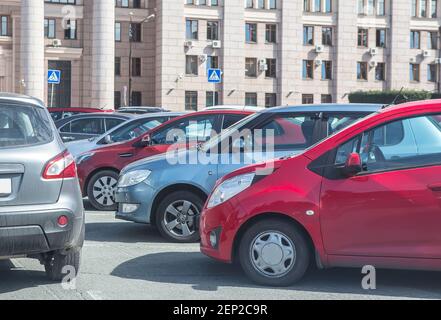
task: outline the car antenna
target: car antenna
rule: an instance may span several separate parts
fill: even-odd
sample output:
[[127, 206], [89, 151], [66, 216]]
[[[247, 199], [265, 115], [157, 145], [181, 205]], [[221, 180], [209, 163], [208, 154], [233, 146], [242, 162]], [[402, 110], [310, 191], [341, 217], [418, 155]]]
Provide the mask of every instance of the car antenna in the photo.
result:
[[396, 104], [396, 103], [401, 96], [403, 96], [403, 97], [406, 102], [410, 99], [407, 96], [402, 94], [403, 90], [404, 92], [404, 87], [402, 87], [399, 92], [395, 97], [393, 101], [389, 104], [384, 105], [382, 109], [384, 109]]

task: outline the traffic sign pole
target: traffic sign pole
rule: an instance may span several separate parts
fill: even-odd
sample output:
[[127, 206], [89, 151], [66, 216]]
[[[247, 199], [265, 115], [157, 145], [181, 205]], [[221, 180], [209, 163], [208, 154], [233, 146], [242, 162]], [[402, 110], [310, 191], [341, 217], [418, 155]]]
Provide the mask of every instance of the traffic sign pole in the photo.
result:
[[50, 105], [52, 109], [53, 106], [54, 94], [54, 90], [55, 84], [52, 84], [51, 87], [52, 87], [51, 90], [51, 100]]

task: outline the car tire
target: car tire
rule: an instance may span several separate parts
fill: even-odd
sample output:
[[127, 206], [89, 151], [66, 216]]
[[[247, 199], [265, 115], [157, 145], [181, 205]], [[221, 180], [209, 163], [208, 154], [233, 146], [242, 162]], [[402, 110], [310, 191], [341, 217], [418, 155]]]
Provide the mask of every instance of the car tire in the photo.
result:
[[87, 186], [87, 193], [90, 204], [97, 210], [102, 211], [114, 211], [117, 209], [117, 205], [115, 201], [115, 196], [116, 186], [119, 176], [117, 172], [110, 170], [103, 170], [93, 175], [90, 179]]
[[[200, 238], [198, 221], [204, 205], [204, 200], [197, 194], [187, 191], [178, 191], [172, 193], [164, 198], [159, 205], [156, 214], [156, 226], [163, 237], [170, 241], [180, 243], [191, 243], [198, 242]], [[175, 224], [176, 224], [172, 230], [171, 227]]]
[[310, 261], [311, 254], [306, 237], [302, 231], [295, 225], [280, 219], [266, 219], [256, 223], [246, 230], [241, 239], [239, 246], [238, 255], [241, 266], [247, 276], [253, 281], [261, 285], [277, 287], [282, 287], [292, 285], [301, 279], [307, 271]]
[[[80, 266], [81, 249], [77, 250], [71, 250], [66, 253], [68, 254], [56, 253], [52, 255], [45, 263], [45, 269], [47, 277], [52, 281], [62, 281], [65, 276], [70, 276], [75, 278], [78, 274]], [[74, 269], [64, 269], [69, 266]]]

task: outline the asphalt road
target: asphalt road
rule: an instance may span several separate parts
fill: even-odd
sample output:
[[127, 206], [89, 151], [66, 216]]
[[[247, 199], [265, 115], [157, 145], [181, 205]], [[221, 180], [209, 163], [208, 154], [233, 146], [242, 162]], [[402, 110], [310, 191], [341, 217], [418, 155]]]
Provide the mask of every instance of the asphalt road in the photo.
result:
[[377, 289], [368, 291], [361, 289], [362, 273], [357, 269], [335, 269], [323, 271], [311, 271], [303, 281], [295, 286], [283, 289], [259, 287], [248, 281], [237, 266], [219, 264], [200, 254], [198, 244], [181, 245], [166, 243], [153, 228], [115, 220], [112, 213], [87, 211], [86, 243], [83, 252], [82, 269], [74, 290], [66, 290], [59, 284], [46, 280], [43, 268], [37, 261], [28, 259], [16, 259], [9, 261], [0, 261], [0, 300], [9, 299], [78, 299], [95, 300], [118, 299], [170, 299], [174, 300], [197, 299], [225, 299], [229, 300], [250, 299], [266, 300], [271, 299], [441, 299], [441, 272], [391, 271], [377, 270]]

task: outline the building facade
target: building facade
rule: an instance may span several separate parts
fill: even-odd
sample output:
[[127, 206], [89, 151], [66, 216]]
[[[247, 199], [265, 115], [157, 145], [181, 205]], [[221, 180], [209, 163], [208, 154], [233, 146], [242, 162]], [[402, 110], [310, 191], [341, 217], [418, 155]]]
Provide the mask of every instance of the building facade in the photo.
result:
[[[223, 104], [270, 106], [291, 104], [347, 101], [347, 94], [356, 90], [411, 89], [440, 90], [440, 43], [441, 9], [440, 0], [146, 0], [1, 0], [0, 5], [0, 90], [29, 94], [41, 98], [49, 105], [112, 108], [124, 105], [149, 105], [163, 106], [172, 110], [198, 110], [210, 105]], [[62, 72], [61, 85], [47, 86], [47, 69], [56, 69]], [[209, 67], [222, 69], [222, 82], [218, 84], [209, 83], [207, 77]]]

